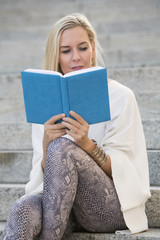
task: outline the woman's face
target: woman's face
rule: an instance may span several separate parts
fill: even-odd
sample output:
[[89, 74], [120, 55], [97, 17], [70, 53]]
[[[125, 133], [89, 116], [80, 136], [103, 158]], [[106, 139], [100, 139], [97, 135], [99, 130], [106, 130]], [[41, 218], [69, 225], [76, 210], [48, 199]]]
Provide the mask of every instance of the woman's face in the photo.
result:
[[60, 42], [60, 46], [59, 53], [60, 51], [59, 57], [59, 61], [63, 74], [65, 74], [69, 72], [78, 70], [91, 67], [92, 65], [92, 58], [94, 50], [93, 49], [90, 42], [87, 32], [82, 27], [78, 26], [73, 28], [65, 30], [64, 31], [61, 36]]

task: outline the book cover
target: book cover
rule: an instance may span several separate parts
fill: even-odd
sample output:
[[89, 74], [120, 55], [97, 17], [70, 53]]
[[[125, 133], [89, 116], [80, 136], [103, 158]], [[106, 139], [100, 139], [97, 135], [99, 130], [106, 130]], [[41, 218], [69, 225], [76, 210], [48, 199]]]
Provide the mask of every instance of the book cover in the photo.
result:
[[89, 68], [68, 73], [69, 74], [63, 75], [55, 71], [32, 69], [27, 69], [21, 72], [21, 76], [22, 82], [24, 99], [27, 122], [32, 123], [44, 124], [47, 120], [53, 116], [61, 113], [65, 113], [67, 117], [71, 117], [69, 113], [70, 109], [74, 111], [80, 115], [90, 124], [98, 123], [103, 122], [110, 120], [110, 111], [108, 90], [107, 73], [106, 68], [98, 67]]

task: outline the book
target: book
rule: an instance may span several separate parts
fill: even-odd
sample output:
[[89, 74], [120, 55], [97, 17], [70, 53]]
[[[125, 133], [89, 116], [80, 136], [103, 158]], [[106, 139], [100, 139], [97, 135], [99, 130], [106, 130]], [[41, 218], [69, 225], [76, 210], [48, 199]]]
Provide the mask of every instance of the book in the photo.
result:
[[65, 113], [66, 116], [73, 118], [69, 113], [70, 110], [72, 110], [83, 117], [85, 121], [89, 124], [93, 124], [110, 120], [110, 114], [109, 97], [108, 90], [107, 73], [107, 69], [99, 66], [70, 72], [64, 75], [58, 72], [49, 70], [27, 69], [21, 72], [21, 76], [23, 91], [24, 100], [27, 122], [32, 123], [43, 124], [53, 116], [58, 114]]

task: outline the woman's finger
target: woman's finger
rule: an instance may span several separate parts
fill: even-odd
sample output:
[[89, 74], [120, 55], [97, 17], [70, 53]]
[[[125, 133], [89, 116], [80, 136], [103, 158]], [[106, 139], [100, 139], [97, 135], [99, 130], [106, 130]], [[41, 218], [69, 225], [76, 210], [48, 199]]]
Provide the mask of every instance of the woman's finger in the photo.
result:
[[79, 131], [79, 128], [78, 128], [75, 126], [67, 122], [63, 121], [62, 124], [73, 132], [76, 133], [80, 132]]
[[88, 124], [80, 115], [73, 111], [68, 112], [70, 113], [70, 115], [74, 117], [77, 121], [83, 125]]
[[49, 142], [56, 139], [58, 136], [62, 136], [66, 134], [66, 131], [64, 130], [58, 130], [60, 131], [56, 130], [58, 131], [53, 131], [55, 132], [51, 131], [47, 133], [47, 137]]
[[52, 141], [62, 136], [66, 135], [66, 132], [64, 131], [62, 132], [61, 132], [54, 134], [53, 138], [50, 140]]
[[58, 123], [56, 124], [47, 124], [45, 125], [45, 129], [54, 130], [60, 129], [64, 129], [64, 125], [62, 123]]
[[82, 126], [78, 121], [73, 119], [69, 117], [64, 117], [62, 123], [63, 125], [64, 121], [66, 123], [68, 123], [80, 129], [81, 125]]
[[67, 134], [72, 137], [73, 137], [75, 141], [78, 139], [79, 139], [79, 135], [67, 129], [65, 130], [66, 134]]
[[65, 118], [65, 114], [63, 113], [61, 114], [59, 114], [52, 117], [47, 121], [46, 120], [45, 124], [53, 124], [57, 121], [63, 118], [64, 116]]

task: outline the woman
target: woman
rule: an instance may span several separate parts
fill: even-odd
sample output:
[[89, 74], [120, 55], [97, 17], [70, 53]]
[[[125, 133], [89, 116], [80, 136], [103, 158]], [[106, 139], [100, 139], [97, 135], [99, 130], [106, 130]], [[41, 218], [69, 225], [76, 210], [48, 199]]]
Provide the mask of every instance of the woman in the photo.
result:
[[[66, 117], [63, 113], [59, 115], [54, 116], [43, 125], [33, 124], [32, 129], [33, 155], [33, 168], [30, 175], [30, 180], [26, 186], [25, 191], [25, 196], [19, 200], [12, 206], [7, 222], [3, 237], [3, 239], [33, 239], [38, 236], [41, 239], [60, 239], [70, 232], [86, 230], [92, 232], [104, 232], [108, 233], [126, 229], [133, 233], [144, 231], [148, 228], [144, 205], [150, 195], [147, 156], [144, 135], [138, 108], [134, 95], [131, 90], [113, 80], [108, 79], [108, 83], [110, 99], [111, 121], [90, 125], [77, 113], [71, 111], [70, 113], [76, 120]], [[91, 67], [97, 65], [97, 60], [101, 60], [98, 49], [98, 43], [95, 32], [86, 18], [80, 14], [72, 14], [61, 19], [55, 23], [49, 34], [45, 59], [44, 68], [48, 70], [55, 70], [65, 74], [69, 72]], [[58, 119], [62, 119], [62, 123], [56, 123]]]

